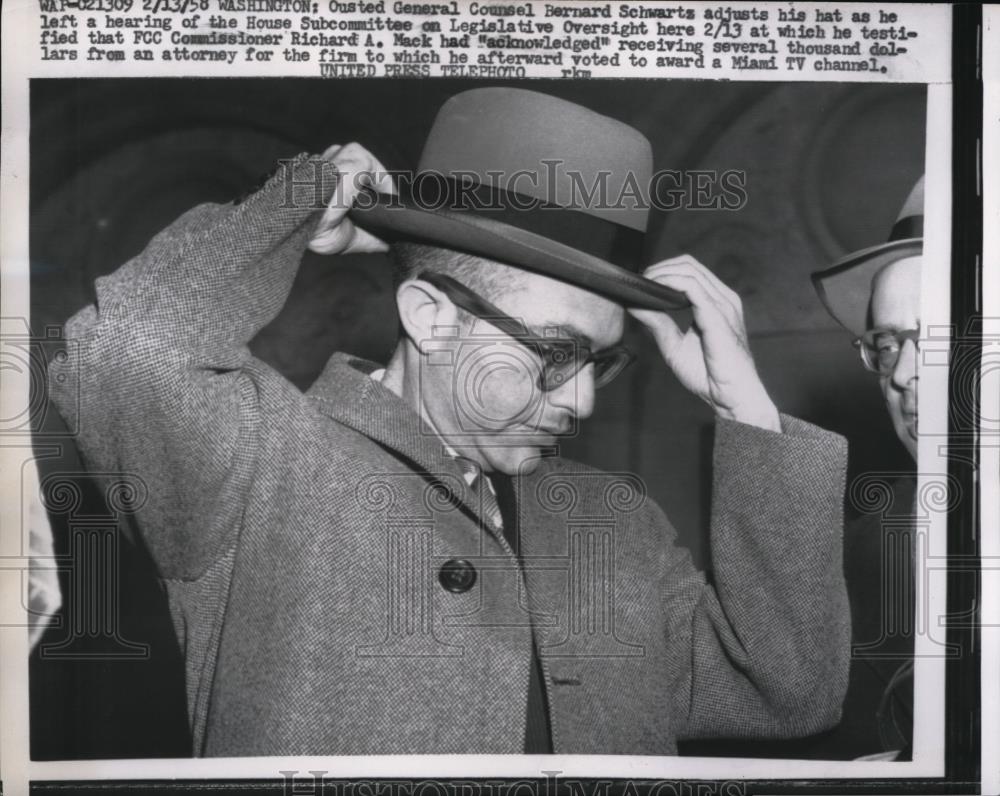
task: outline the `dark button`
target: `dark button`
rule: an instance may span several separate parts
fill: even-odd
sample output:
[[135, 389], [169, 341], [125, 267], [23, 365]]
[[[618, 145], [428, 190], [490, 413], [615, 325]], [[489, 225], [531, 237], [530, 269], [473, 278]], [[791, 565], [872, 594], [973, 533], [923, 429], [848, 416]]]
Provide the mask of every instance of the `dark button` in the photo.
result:
[[477, 573], [475, 567], [469, 562], [463, 559], [450, 559], [443, 564], [439, 571], [439, 581], [444, 589], [454, 593], [463, 593], [471, 589], [477, 580]]

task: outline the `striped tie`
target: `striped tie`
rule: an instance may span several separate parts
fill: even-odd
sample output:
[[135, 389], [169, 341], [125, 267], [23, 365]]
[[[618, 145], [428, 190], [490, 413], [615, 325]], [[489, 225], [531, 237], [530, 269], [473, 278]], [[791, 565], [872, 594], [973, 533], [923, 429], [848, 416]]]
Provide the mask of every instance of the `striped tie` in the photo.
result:
[[482, 516], [488, 520], [496, 530], [502, 530], [503, 526], [502, 516], [490, 480], [482, 471], [478, 464], [467, 458], [459, 456], [455, 459], [462, 469], [464, 478], [471, 491], [474, 503], [478, 502]]

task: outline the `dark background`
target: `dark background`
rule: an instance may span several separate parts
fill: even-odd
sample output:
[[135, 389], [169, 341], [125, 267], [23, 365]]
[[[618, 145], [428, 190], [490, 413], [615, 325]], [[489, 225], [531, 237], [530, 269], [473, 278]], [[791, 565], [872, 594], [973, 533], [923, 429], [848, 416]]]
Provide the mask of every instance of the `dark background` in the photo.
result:
[[[844, 434], [851, 444], [850, 473], [905, 470], [911, 466], [885, 415], [876, 381], [862, 370], [847, 335], [825, 314], [807, 278], [845, 253], [884, 241], [902, 202], [923, 167], [926, 96], [923, 86], [637, 81], [533, 81], [519, 84], [561, 96], [628, 122], [651, 139], [657, 169], [745, 170], [748, 202], [740, 211], [679, 211], [659, 214], [651, 220], [647, 260], [691, 252], [740, 293], [761, 375], [781, 410]], [[451, 93], [489, 81], [143, 80], [33, 80], [31, 86], [31, 327], [42, 337], [94, 298], [93, 281], [140, 251], [157, 231], [199, 201], [230, 201], [256, 183], [280, 158], [353, 140], [363, 143], [390, 169], [413, 168], [437, 109]], [[110, 639], [77, 631], [89, 575], [77, 566], [62, 574], [63, 610], [32, 656], [31, 738], [33, 759], [188, 755], [182, 667], [163, 592], [141, 544], [127, 535], [107, 535], [106, 567], [95, 575], [113, 588], [116, 636]], [[712, 416], [678, 386], [641, 330], [630, 328], [626, 341], [640, 353], [640, 363], [600, 394], [596, 413], [565, 446], [566, 455], [606, 469], [637, 472], [670, 517], [699, 564], [706, 566]], [[388, 262], [384, 256], [323, 257], [308, 255], [284, 312], [254, 340], [254, 351], [304, 389], [333, 352], [340, 349], [385, 362], [397, 336]], [[57, 414], [41, 400], [35, 410], [40, 445], [58, 445], [60, 453], [39, 460], [40, 476], [81, 473], [82, 466]], [[51, 515], [57, 554], [71, 557], [81, 518], [114, 518], [100, 493], [81, 474], [82, 501], [73, 512]]]

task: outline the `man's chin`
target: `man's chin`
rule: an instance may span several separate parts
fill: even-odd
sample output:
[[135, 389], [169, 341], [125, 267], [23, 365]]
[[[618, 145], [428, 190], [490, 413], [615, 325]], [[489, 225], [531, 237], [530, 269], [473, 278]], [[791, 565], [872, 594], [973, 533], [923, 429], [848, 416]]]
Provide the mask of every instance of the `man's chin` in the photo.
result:
[[896, 429], [897, 436], [915, 462], [917, 458], [918, 438], [917, 427], [916, 421], [908, 422], [904, 419], [899, 419], [896, 424]]
[[918, 441], [919, 439], [916, 421], [915, 421], [907, 426], [907, 438], [903, 441], [915, 462], [917, 461], [918, 455]]
[[545, 453], [554, 450], [552, 446], [545, 447], [539, 446], [519, 446], [494, 450], [488, 458], [494, 469], [506, 475], [512, 476], [530, 474], [537, 469]]

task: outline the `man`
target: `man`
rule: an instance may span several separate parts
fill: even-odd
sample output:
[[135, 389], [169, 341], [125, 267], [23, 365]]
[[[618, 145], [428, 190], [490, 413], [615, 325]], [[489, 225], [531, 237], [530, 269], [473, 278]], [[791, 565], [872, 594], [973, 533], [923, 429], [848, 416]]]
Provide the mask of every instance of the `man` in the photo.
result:
[[[914, 618], [912, 518], [914, 514], [915, 474], [894, 474], [892, 480], [876, 473], [863, 476], [869, 495], [880, 493], [879, 510], [850, 524], [845, 535], [845, 565], [852, 610], [854, 655], [842, 722], [836, 733], [824, 740], [823, 748], [835, 749], [842, 756], [875, 756], [890, 759], [908, 759], [911, 753], [913, 712], [912, 682]], [[853, 335], [864, 367], [876, 374], [895, 433], [916, 464], [918, 443], [917, 395], [924, 186], [922, 177], [911, 191], [886, 242], [849, 255], [829, 269], [814, 275], [814, 283], [827, 309]]]
[[[846, 600], [840, 562], [844, 441], [777, 412], [753, 367], [738, 297], [690, 256], [664, 261], [637, 275], [636, 247], [645, 232], [652, 161], [649, 141], [624, 124], [555, 98], [517, 89], [490, 88], [460, 93], [441, 108], [420, 161], [443, 203], [421, 186], [393, 186], [378, 161], [357, 144], [330, 148], [322, 158], [299, 157], [238, 206], [198, 206], [159, 234], [139, 256], [97, 283], [97, 303], [69, 321], [70, 355], [51, 367], [51, 395], [67, 414], [79, 394], [81, 446], [94, 470], [139, 472], [151, 488], [133, 514], [166, 584], [187, 667], [188, 703], [196, 754], [585, 753], [673, 754], [677, 738], [708, 735], [785, 737], [813, 732], [837, 721], [846, 677]], [[593, 411], [596, 389], [625, 368], [632, 356], [619, 346], [627, 310], [649, 328], [667, 365], [718, 414], [713, 520], [714, 588], [674, 543], [674, 531], [632, 474], [606, 474], [559, 458], [557, 440]], [[386, 368], [337, 354], [305, 395], [249, 354], [246, 343], [281, 309], [306, 246], [324, 254], [383, 251], [392, 238], [402, 271], [396, 296], [402, 332]], [[664, 310], [690, 303], [695, 325], [683, 332]]]
[[923, 203], [924, 191], [922, 177], [910, 192], [887, 242], [850, 254], [828, 269], [813, 276], [820, 297], [833, 317], [853, 334], [864, 366], [877, 374], [888, 412], [898, 437], [915, 462], [917, 458], [917, 382], [916, 359], [920, 322], [920, 273], [922, 249]]

